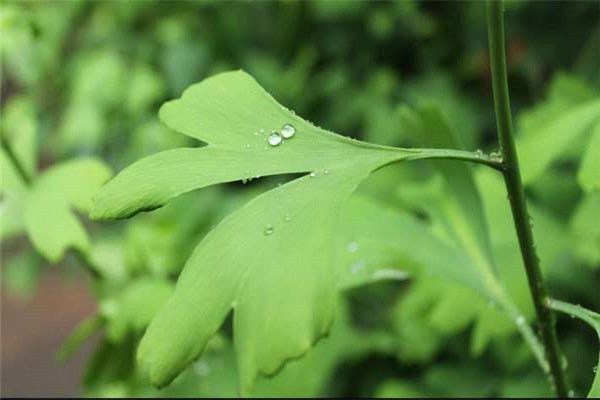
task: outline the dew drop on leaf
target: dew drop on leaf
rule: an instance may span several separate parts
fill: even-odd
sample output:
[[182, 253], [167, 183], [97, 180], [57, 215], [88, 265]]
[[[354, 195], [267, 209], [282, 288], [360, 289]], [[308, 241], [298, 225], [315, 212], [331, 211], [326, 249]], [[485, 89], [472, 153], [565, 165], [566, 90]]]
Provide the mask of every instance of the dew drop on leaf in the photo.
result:
[[525, 325], [526, 321], [524, 317], [521, 315], [520, 315], [515, 319], [516, 323], [518, 326], [522, 326]]
[[289, 222], [290, 222], [292, 218], [291, 219], [291, 215], [287, 214], [286, 214], [284, 218], [284, 221]]
[[263, 233], [264, 233], [265, 236], [269, 236], [269, 235], [273, 234], [274, 230], [274, 227], [272, 225], [268, 224], [265, 228]]
[[281, 144], [283, 140], [281, 136], [278, 132], [274, 131], [269, 135], [268, 140], [269, 145], [273, 146], [277, 146]]
[[315, 177], [316, 175], [316, 173], [314, 172], [312, 172], [308, 175], [311, 177]]
[[354, 242], [350, 242], [347, 244], [347, 248], [348, 252], [355, 253], [358, 249], [359, 248], [358, 243]]
[[198, 361], [198, 362], [194, 364], [194, 371], [197, 376], [203, 377], [208, 375], [210, 371], [210, 368], [207, 362], [203, 361]]
[[350, 265], [350, 271], [352, 274], [356, 274], [362, 270], [363, 270], [366, 265], [365, 261], [361, 259], [355, 262]]
[[294, 126], [290, 124], [284, 124], [281, 130], [281, 137], [282, 135], [284, 139], [288, 139], [294, 136], [296, 132], [296, 130]]

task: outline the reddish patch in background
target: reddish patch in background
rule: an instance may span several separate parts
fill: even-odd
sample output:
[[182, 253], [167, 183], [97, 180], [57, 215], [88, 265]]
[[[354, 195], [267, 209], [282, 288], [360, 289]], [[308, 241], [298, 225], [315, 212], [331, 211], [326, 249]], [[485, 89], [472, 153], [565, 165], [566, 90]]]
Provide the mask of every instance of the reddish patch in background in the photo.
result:
[[1, 396], [76, 396], [81, 394], [80, 383], [86, 361], [89, 357], [92, 347], [89, 343], [69, 361], [63, 365], [59, 364], [55, 356], [56, 350], [76, 325], [95, 310], [96, 306], [93, 297], [89, 294], [87, 281], [83, 275], [66, 278], [56, 269], [51, 267], [44, 274], [34, 297], [26, 300], [13, 297], [3, 287], [0, 300], [1, 312], [0, 334], [1, 332], [0, 391]]

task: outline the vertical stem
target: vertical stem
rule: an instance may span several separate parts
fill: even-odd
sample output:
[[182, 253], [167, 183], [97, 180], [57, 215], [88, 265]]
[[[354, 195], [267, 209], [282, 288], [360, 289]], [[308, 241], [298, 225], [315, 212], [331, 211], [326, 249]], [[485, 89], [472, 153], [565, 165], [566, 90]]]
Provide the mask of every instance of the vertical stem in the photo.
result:
[[537, 318], [540, 333], [548, 362], [549, 372], [556, 394], [561, 397], [568, 397], [568, 391], [564, 371], [561, 365], [561, 357], [555, 327], [555, 320], [554, 313], [545, 304], [548, 300], [548, 292], [542, 277], [539, 261], [536, 252], [520, 172], [516, 148], [512, 132], [512, 125], [505, 55], [503, 13], [501, 0], [488, 0], [487, 11], [488, 35], [494, 102], [497, 124], [497, 133], [505, 165], [504, 176], [522, 257]]
[[16, 171], [26, 185], [28, 185], [31, 183], [31, 179], [25, 169], [16, 156], [12, 148], [8, 142], [3, 135], [0, 135], [0, 145], [5, 152], [7, 157], [9, 158]]

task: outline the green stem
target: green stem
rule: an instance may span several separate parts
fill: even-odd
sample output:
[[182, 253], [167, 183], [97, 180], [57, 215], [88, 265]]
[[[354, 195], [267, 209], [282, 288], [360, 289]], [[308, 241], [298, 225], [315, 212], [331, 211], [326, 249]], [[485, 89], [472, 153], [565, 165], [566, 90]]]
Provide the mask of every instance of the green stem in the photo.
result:
[[3, 135], [0, 135], [0, 145], [10, 160], [16, 171], [26, 185], [29, 185], [31, 182], [31, 178], [23, 166], [18, 159], [11, 146], [8, 142]]
[[488, 0], [487, 14], [489, 46], [494, 102], [497, 124], [497, 132], [501, 150], [504, 160], [504, 178], [520, 247], [522, 257], [537, 318], [541, 338], [544, 346], [549, 368], [549, 372], [556, 394], [561, 397], [568, 397], [568, 390], [564, 371], [561, 365], [561, 356], [555, 328], [555, 315], [545, 304], [548, 298], [548, 291], [543, 280], [538, 257], [536, 253], [519, 166], [515, 144], [512, 132], [512, 123], [506, 66], [503, 18], [503, 13], [501, 0]]
[[412, 160], [421, 159], [437, 159], [456, 160], [485, 165], [492, 168], [500, 171], [504, 171], [504, 165], [501, 158], [498, 156], [485, 154], [479, 151], [474, 152], [450, 149], [422, 148], [409, 149], [414, 152], [414, 155], [409, 156], [408, 159]]

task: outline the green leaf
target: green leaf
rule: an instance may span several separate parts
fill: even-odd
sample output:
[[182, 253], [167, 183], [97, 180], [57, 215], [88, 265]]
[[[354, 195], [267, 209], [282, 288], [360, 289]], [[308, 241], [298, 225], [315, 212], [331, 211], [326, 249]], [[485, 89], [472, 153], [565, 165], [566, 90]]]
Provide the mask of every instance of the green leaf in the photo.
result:
[[[318, 343], [306, 357], [290, 362], [283, 371], [276, 376], [261, 378], [257, 381], [253, 396], [262, 397], [313, 397], [321, 395], [327, 395], [328, 381], [335, 378], [336, 367], [380, 348], [384, 341], [380, 331], [363, 331], [352, 326], [344, 298], [337, 302], [340, 306], [336, 312], [336, 322], [332, 328], [329, 336]], [[230, 397], [236, 395], [235, 355], [232, 347], [226, 339], [220, 347], [208, 350], [186, 372], [182, 380], [176, 380], [166, 393], [177, 393], [186, 382], [191, 381], [193, 392], [201, 396], [218, 397]], [[219, 335], [214, 339], [221, 339]], [[213, 345], [214, 338], [209, 345]]]
[[[513, 291], [506, 291], [506, 267], [500, 274], [495, 267], [496, 250], [493, 252], [488, 223], [489, 209], [496, 206], [482, 203], [482, 195], [489, 203], [488, 189], [478, 184], [469, 165], [436, 160], [433, 165], [437, 171], [425, 183], [403, 184], [399, 187], [398, 194], [408, 207], [416, 210], [429, 217], [431, 223], [430, 234], [450, 246], [456, 255], [442, 258], [447, 261], [444, 272], [440, 274], [439, 262], [431, 261], [419, 265], [422, 269], [444, 279], [467, 286], [480, 295], [444, 285], [436, 290], [438, 302], [426, 326], [445, 332], [464, 327], [470, 319], [476, 323], [471, 346], [476, 354], [484, 349], [490, 338], [504, 335], [518, 329], [530, 346], [541, 365], [545, 365], [542, 350], [530, 327], [519, 321], [525, 321], [525, 317], [512, 298]], [[402, 110], [405, 127], [415, 133], [418, 138], [418, 144], [430, 147], [460, 147], [460, 141], [450, 128], [442, 113], [431, 103], [423, 102], [414, 109], [406, 108]], [[451, 321], [453, 314], [449, 310], [460, 310], [463, 315]], [[493, 176], [495, 171], [476, 169], [487, 176]], [[430, 246], [432, 242], [423, 240], [423, 246]], [[498, 198], [505, 200], [505, 195], [501, 197], [493, 196], [495, 203]], [[422, 286], [424, 291], [433, 291], [426, 286]], [[489, 303], [497, 305], [499, 309], [492, 308]], [[442, 318], [443, 312], [448, 313], [447, 318]], [[512, 254], [519, 254], [512, 249]], [[511, 221], [504, 216], [504, 220]]]
[[104, 325], [104, 319], [97, 315], [93, 315], [83, 320], [72, 332], [62, 344], [56, 354], [57, 359], [62, 363], [66, 362], [70, 358], [78, 351], [86, 340]]
[[[200, 354], [204, 346], [215, 333], [229, 312], [234, 307], [234, 330], [241, 392], [248, 393], [257, 374], [270, 375], [278, 371], [285, 360], [301, 356], [311, 347], [313, 342], [327, 333], [332, 322], [336, 295], [333, 262], [333, 236], [338, 207], [368, 173], [372, 164], [354, 164], [354, 170], [332, 169], [328, 175], [306, 176], [259, 196], [226, 219], [202, 241], [188, 261], [180, 277], [175, 294], [151, 324], [140, 345], [139, 361], [150, 369], [152, 382], [160, 386], [167, 384], [183, 369]], [[233, 252], [232, 238], [237, 238]]]
[[[374, 170], [391, 162], [437, 154], [430, 150], [390, 148], [357, 141], [323, 130], [303, 120], [274, 100], [247, 74], [237, 71], [217, 75], [187, 89], [181, 98], [167, 103], [160, 109], [160, 117], [170, 128], [208, 144], [204, 147], [169, 150], [138, 161], [117, 175], [96, 197], [91, 216], [97, 219], [124, 218], [144, 210], [156, 209], [180, 194], [213, 184], [274, 174], [312, 172], [307, 175], [259, 196], [226, 219], [202, 240], [184, 267], [173, 296], [147, 329], [138, 352], [140, 363], [147, 369], [154, 385], [164, 386], [197, 357], [231, 310], [234, 309], [234, 334], [241, 393], [248, 393], [258, 375], [269, 375], [277, 372], [287, 360], [301, 356], [321, 337], [327, 333], [332, 322], [338, 275], [334, 266], [334, 231], [340, 206], [359, 184]], [[280, 131], [287, 123], [293, 126], [296, 134], [274, 147], [267, 140], [272, 131]]]
[[338, 269], [338, 285], [342, 288], [350, 288], [372, 281], [382, 279], [404, 279], [410, 274], [425, 271], [461, 283], [483, 293], [487, 292], [480, 279], [476, 267], [465, 254], [431, 232], [428, 226], [407, 212], [387, 207], [365, 196], [356, 195], [345, 203], [340, 214], [340, 220], [337, 230], [337, 246], [336, 265]]
[[593, 100], [556, 116], [549, 118], [544, 126], [532, 132], [527, 132], [518, 137], [517, 144], [518, 153], [522, 168], [523, 180], [525, 184], [532, 182], [548, 168], [551, 164], [572, 141], [586, 134], [600, 117], [600, 101]]
[[[231, 310], [235, 309], [234, 320], [235, 340], [241, 392], [248, 393], [257, 375], [274, 374], [286, 360], [300, 356], [308, 350], [316, 340], [327, 333], [332, 322], [336, 285], [336, 274], [333, 265], [333, 240], [338, 208], [359, 183], [373, 170], [382, 165], [411, 156], [419, 152], [386, 148], [352, 140], [313, 126], [277, 103], [247, 74], [240, 71], [217, 75], [187, 89], [181, 98], [167, 103], [161, 108], [160, 117], [169, 127], [209, 144], [205, 147], [170, 150], [142, 159], [119, 174], [96, 196], [91, 217], [104, 219], [128, 217], [140, 211], [158, 208], [174, 197], [191, 190], [218, 183], [276, 174], [306, 172], [310, 174], [260, 196], [227, 218], [202, 241], [186, 264], [178, 282], [175, 293], [147, 330], [138, 353], [141, 364], [148, 369], [153, 383], [163, 387], [197, 357]], [[273, 130], [280, 130], [286, 124], [291, 124], [297, 133], [278, 146], [271, 146], [267, 139]], [[231, 248], [233, 238], [237, 239], [235, 250]]]
[[26, 191], [26, 186], [4, 150], [0, 148], [0, 192], [2, 196], [0, 212], [0, 234], [2, 238], [5, 238], [19, 234], [24, 230], [23, 211], [23, 203]]
[[59, 261], [68, 247], [73, 247], [85, 253], [89, 251], [90, 245], [88, 236], [83, 226], [71, 210], [71, 207], [84, 212], [89, 210], [91, 206], [91, 196], [110, 176], [110, 170], [100, 161], [93, 159], [80, 159], [63, 163], [53, 167], [43, 173], [33, 183], [26, 196], [24, 211], [24, 219], [28, 235], [36, 249], [49, 260], [53, 262]]
[[[550, 86], [546, 99], [531, 109], [520, 114], [517, 125], [519, 134], [517, 142], [517, 147], [524, 183], [531, 184], [537, 179], [555, 162], [561, 159], [569, 158], [578, 160], [588, 141], [588, 134], [595, 123], [600, 117], [600, 98], [587, 82], [581, 81], [578, 77], [559, 72], [554, 78]], [[589, 183], [584, 183], [585, 177], [582, 185], [585, 189]]]
[[[600, 341], [600, 314], [585, 308], [579, 305], [575, 305], [557, 300], [549, 300], [549, 306], [553, 309], [568, 314], [572, 317], [576, 317], [582, 320], [592, 327], [596, 332]], [[598, 367], [600, 367], [600, 355], [599, 353], [598, 364], [594, 371], [595, 377], [591, 387], [587, 396], [589, 398], [596, 398], [600, 397], [600, 371]]]
[[[192, 190], [215, 184], [278, 174], [307, 172], [349, 164], [349, 159], [356, 160], [378, 158], [382, 163], [396, 159], [401, 159], [414, 152], [386, 149], [337, 135], [317, 127], [295, 115], [279, 104], [269, 95], [248, 75], [239, 71], [216, 75], [188, 88], [181, 98], [167, 103], [160, 110], [160, 119], [172, 129], [209, 144], [199, 148], [181, 148], [158, 153], [134, 163], [111, 180], [95, 198], [95, 204], [90, 216], [94, 219], [126, 218], [140, 211], [155, 209], [163, 205], [172, 198]], [[284, 124], [292, 124], [297, 132], [295, 136], [276, 147], [269, 146], [267, 139], [273, 130], [280, 130]]]
[[594, 127], [589, 141], [581, 162], [577, 177], [580, 184], [583, 189], [588, 192], [595, 191], [600, 191], [600, 119]]
[[151, 321], [171, 296], [173, 294], [174, 286], [170, 281], [160, 278], [141, 277], [135, 280], [116, 295], [103, 300], [100, 306], [101, 313], [107, 322], [106, 327], [108, 340], [119, 342], [123, 340], [128, 332], [141, 333], [149, 325]]
[[600, 218], [600, 193], [594, 193], [584, 196], [575, 209], [571, 218], [570, 225], [571, 243], [576, 256], [592, 268], [600, 268], [600, 226], [597, 222]]
[[33, 296], [38, 285], [40, 274], [42, 269], [40, 263], [40, 257], [32, 251], [23, 251], [22, 253], [12, 256], [8, 260], [3, 256], [4, 265], [1, 273], [2, 282], [11, 295], [29, 299]]
[[[434, 207], [421, 207], [421, 211], [428, 213], [436, 212], [436, 217], [444, 224], [444, 228], [453, 236], [457, 238], [463, 248], [475, 261], [478, 265], [482, 274], [493, 275], [495, 269], [492, 257], [488, 228], [481, 201], [472, 174], [471, 166], [461, 163], [442, 161], [436, 161], [435, 166], [444, 179], [444, 190], [447, 194], [440, 203], [439, 200]], [[421, 146], [439, 148], [462, 148], [461, 141], [438, 107], [429, 102], [421, 102], [419, 106], [413, 110], [404, 110], [404, 118], [406, 129], [412, 130], [419, 137], [418, 142]]]

